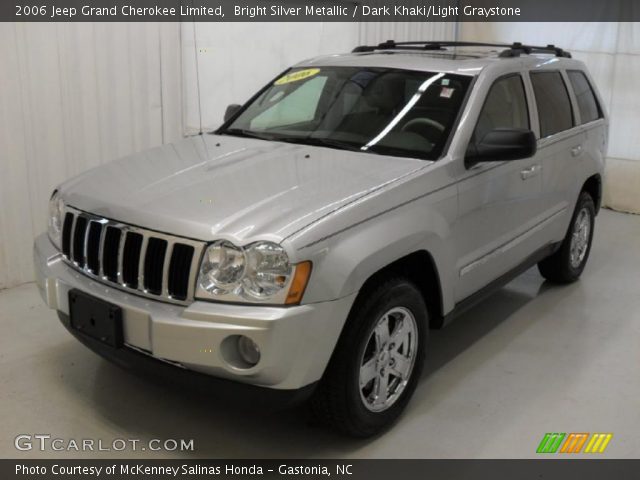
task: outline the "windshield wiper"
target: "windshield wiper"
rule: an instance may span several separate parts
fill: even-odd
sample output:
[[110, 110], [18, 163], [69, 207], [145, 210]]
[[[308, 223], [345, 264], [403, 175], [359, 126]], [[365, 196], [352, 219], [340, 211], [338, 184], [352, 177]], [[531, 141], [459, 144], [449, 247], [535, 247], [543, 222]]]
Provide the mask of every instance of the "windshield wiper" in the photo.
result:
[[361, 151], [360, 147], [351, 143], [328, 138], [312, 137], [287, 136], [270, 135], [244, 129], [232, 128], [221, 131], [220, 133], [235, 136], [249, 138], [253, 138], [270, 141], [278, 141], [287, 143], [300, 144], [315, 146], [321, 146], [352, 151]]
[[224, 135], [228, 135], [249, 138], [254, 138], [264, 140], [273, 140], [273, 137], [249, 130], [243, 129], [232, 128], [230, 129], [226, 129], [219, 132]]
[[432, 160], [427, 156], [427, 152], [415, 150], [406, 149], [392, 146], [376, 144], [377, 145], [373, 145], [367, 149], [368, 152], [383, 155], [411, 158], [416, 158], [424, 160]]
[[360, 147], [351, 143], [329, 138], [313, 137], [281, 137], [275, 136], [271, 139], [278, 141], [289, 143], [308, 145], [315, 146], [321, 146], [352, 151], [361, 151]]

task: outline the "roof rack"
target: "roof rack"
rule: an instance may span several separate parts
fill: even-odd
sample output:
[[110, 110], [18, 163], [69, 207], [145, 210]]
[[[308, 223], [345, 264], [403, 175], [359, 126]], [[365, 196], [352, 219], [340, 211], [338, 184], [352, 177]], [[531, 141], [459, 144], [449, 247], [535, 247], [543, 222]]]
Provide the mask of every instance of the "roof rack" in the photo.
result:
[[505, 49], [498, 55], [503, 58], [512, 57], [517, 57], [522, 54], [543, 53], [551, 53], [558, 57], [571, 58], [571, 54], [554, 45], [540, 46], [525, 45], [519, 42], [508, 44], [477, 42], [451, 41], [416, 41], [396, 42], [392, 39], [385, 42], [381, 43], [376, 46], [368, 46], [366, 45], [358, 46], [352, 50], [353, 53], [372, 52], [378, 50], [425, 50], [429, 51], [446, 50], [446, 47], [467, 47], [471, 46], [504, 48]]
[[553, 53], [557, 57], [572, 58], [570, 53], [552, 44], [545, 46], [538, 46], [524, 45], [519, 42], [514, 42], [509, 49], [500, 53], [500, 57], [515, 57], [519, 56], [523, 53], [525, 54], [540, 53]]

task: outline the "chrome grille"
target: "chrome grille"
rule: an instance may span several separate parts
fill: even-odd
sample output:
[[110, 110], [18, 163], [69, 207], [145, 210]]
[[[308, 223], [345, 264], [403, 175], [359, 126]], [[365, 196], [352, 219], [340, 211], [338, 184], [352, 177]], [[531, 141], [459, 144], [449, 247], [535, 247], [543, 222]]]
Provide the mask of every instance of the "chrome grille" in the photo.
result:
[[140, 295], [174, 303], [185, 304], [193, 300], [196, 277], [200, 259], [205, 243], [195, 240], [169, 235], [96, 216], [67, 206], [64, 219], [62, 239], [62, 252], [67, 262], [90, 277], [94, 278]]

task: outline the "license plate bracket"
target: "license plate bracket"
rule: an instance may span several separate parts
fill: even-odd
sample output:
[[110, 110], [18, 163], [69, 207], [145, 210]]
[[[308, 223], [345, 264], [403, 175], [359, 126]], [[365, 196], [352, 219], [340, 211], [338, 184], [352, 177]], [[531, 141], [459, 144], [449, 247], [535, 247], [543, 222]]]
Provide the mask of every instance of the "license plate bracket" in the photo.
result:
[[124, 344], [123, 335], [122, 308], [78, 290], [73, 289], [69, 291], [69, 311], [71, 327], [84, 334], [101, 342], [116, 348], [120, 347]]

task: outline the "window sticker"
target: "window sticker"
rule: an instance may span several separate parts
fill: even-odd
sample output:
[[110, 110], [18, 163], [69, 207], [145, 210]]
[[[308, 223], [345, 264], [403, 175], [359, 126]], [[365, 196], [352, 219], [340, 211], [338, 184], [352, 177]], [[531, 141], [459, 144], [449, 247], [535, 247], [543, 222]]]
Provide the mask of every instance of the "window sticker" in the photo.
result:
[[454, 88], [443, 87], [441, 90], [440, 95], [440, 97], [449, 99], [450, 98], [451, 98], [455, 90]]
[[274, 85], [283, 85], [289, 83], [306, 79], [315, 75], [319, 73], [321, 69], [315, 68], [311, 69], [301, 70], [289, 73], [275, 81]]

